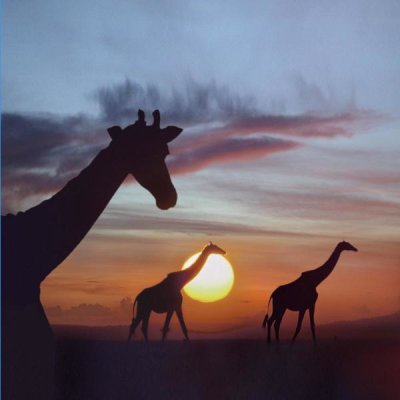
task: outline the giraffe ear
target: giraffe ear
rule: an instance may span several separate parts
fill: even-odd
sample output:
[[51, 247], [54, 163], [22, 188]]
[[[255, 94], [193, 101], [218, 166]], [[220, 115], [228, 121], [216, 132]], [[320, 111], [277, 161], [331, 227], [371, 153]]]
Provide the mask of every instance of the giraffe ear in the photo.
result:
[[113, 126], [107, 129], [107, 130], [109, 134], [113, 141], [121, 136], [122, 136], [123, 132], [120, 126]]
[[174, 139], [184, 130], [175, 126], [169, 126], [161, 130], [162, 131], [163, 137], [166, 143], [168, 143], [174, 140]]

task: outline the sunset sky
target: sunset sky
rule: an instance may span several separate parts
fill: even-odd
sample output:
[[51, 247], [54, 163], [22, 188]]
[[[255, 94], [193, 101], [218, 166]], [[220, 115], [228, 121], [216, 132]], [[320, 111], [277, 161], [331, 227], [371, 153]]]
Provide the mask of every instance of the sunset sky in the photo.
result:
[[[344, 252], [333, 274], [320, 285], [316, 314], [317, 324], [340, 320], [350, 320], [392, 313], [400, 309], [400, 23], [399, 1], [256, 1], [249, 3], [241, 1], [114, 1], [56, 2], [48, 0], [22, 1], [2, 0], [2, 214], [25, 210], [54, 194], [92, 160], [110, 141], [106, 128], [118, 124], [124, 126], [135, 120], [138, 107], [149, 113], [159, 107], [162, 125], [174, 124], [185, 129], [171, 146], [168, 164], [179, 196], [177, 207], [168, 211], [157, 210], [152, 197], [129, 177], [83, 242], [42, 285], [42, 299], [51, 322], [88, 325], [129, 324], [133, 298], [144, 288], [160, 281], [169, 272], [180, 269], [184, 261], [211, 240], [226, 250], [235, 272], [235, 284], [229, 297], [211, 305], [184, 298], [184, 311], [189, 329], [204, 335], [260, 327], [272, 289], [297, 278], [302, 271], [318, 267], [327, 259], [338, 242], [346, 239], [359, 249], [359, 253]], [[156, 336], [164, 317], [150, 320]], [[283, 324], [289, 324], [296, 316], [289, 314]]]

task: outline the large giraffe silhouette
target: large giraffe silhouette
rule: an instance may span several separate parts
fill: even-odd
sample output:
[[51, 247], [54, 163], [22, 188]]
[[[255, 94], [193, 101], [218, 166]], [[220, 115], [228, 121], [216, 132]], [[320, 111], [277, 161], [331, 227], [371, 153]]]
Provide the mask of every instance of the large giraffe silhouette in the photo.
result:
[[144, 112], [139, 109], [137, 122], [123, 129], [117, 125], [107, 129], [112, 140], [109, 146], [101, 151], [81, 173], [51, 198], [26, 211], [13, 215], [2, 216], [2, 299], [3, 353], [5, 357], [3, 367], [3, 382], [7, 382], [5, 398], [38, 400], [51, 398], [54, 364], [54, 337], [40, 301], [40, 284], [74, 249], [86, 235], [128, 174], [132, 174], [137, 181], [154, 196], [158, 207], [164, 210], [174, 206], [177, 200], [177, 195], [165, 163], [165, 158], [169, 154], [168, 143], [176, 138], [183, 129], [171, 126], [160, 130], [160, 114], [158, 110], [153, 112], [154, 121], [152, 125], [146, 125]]
[[329, 258], [323, 265], [316, 269], [303, 272], [298, 279], [290, 283], [278, 287], [271, 295], [268, 304], [268, 309], [272, 298], [273, 303], [273, 313], [269, 319], [267, 313], [262, 324], [264, 328], [268, 323], [268, 342], [271, 342], [271, 327], [274, 322], [276, 340], [279, 341], [279, 331], [281, 322], [286, 309], [299, 312], [297, 326], [292, 341], [294, 341], [299, 333], [305, 312], [309, 309], [310, 322], [313, 340], [316, 341], [314, 316], [315, 306], [318, 296], [316, 288], [320, 283], [328, 277], [335, 267], [337, 263], [342, 251], [346, 250], [355, 251], [359, 251], [348, 242], [342, 241], [336, 247]]
[[211, 242], [204, 247], [199, 256], [193, 264], [185, 270], [169, 273], [165, 279], [156, 285], [145, 289], [136, 297], [133, 308], [133, 314], [137, 302], [137, 315], [133, 315], [133, 319], [129, 329], [128, 342], [141, 321], [142, 323], [142, 331], [146, 341], [149, 335], [147, 334], [149, 318], [152, 311], [159, 313], [167, 313], [164, 326], [162, 330], [162, 340], [165, 340], [173, 313], [176, 312], [179, 321], [184, 335], [187, 340], [189, 339], [187, 329], [183, 318], [182, 305], [183, 298], [181, 292], [182, 288], [194, 278], [202, 269], [209, 255], [214, 254], [227, 254], [224, 250]]

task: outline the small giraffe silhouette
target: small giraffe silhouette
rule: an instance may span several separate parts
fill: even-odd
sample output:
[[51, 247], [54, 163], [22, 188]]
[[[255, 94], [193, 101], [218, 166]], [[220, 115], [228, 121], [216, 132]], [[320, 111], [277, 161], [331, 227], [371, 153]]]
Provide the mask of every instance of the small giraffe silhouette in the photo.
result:
[[321, 267], [311, 270], [303, 272], [298, 279], [290, 283], [278, 287], [271, 295], [268, 304], [268, 309], [271, 299], [273, 300], [273, 313], [269, 319], [267, 312], [262, 325], [265, 328], [268, 323], [268, 342], [271, 342], [271, 327], [274, 322], [276, 340], [279, 341], [279, 331], [281, 322], [286, 309], [299, 312], [297, 326], [292, 341], [293, 342], [296, 338], [300, 330], [304, 315], [307, 309], [309, 310], [310, 322], [312, 334], [314, 342], [316, 341], [314, 316], [315, 306], [318, 296], [316, 288], [322, 281], [326, 279], [333, 270], [337, 263], [342, 251], [346, 250], [355, 251], [359, 251], [348, 242], [342, 241], [336, 247], [327, 261]]
[[167, 209], [176, 205], [177, 195], [165, 163], [165, 158], [169, 154], [168, 144], [180, 134], [182, 129], [171, 126], [160, 130], [160, 114], [158, 110], [153, 111], [153, 125], [146, 126], [144, 111], [139, 110], [137, 122], [123, 129], [117, 125], [107, 129], [112, 140], [109, 146], [98, 154], [88, 167], [51, 198], [26, 211], [13, 215], [2, 216], [2, 316], [4, 355], [3, 373], [7, 383], [5, 398], [22, 399], [30, 398], [41, 399], [51, 398], [52, 385], [54, 369], [54, 337], [40, 301], [40, 286], [42, 281], [70, 254], [86, 235], [111, 199], [128, 174], [132, 174], [140, 184], [155, 197], [157, 206], [161, 209]]
[[162, 330], [162, 340], [165, 340], [173, 313], [176, 312], [179, 321], [185, 338], [189, 340], [187, 329], [183, 318], [182, 305], [183, 298], [181, 292], [182, 288], [194, 278], [200, 271], [203, 267], [209, 255], [214, 254], [227, 254], [224, 250], [211, 242], [203, 248], [203, 249], [196, 261], [187, 269], [171, 273], [169, 273], [165, 279], [156, 285], [145, 289], [136, 297], [133, 307], [133, 314], [134, 314], [136, 302], [137, 304], [137, 313], [133, 317], [129, 331], [128, 342], [141, 321], [142, 323], [142, 331], [146, 340], [148, 340], [148, 334], [147, 334], [149, 318], [152, 311], [159, 313], [167, 313], [164, 326]]

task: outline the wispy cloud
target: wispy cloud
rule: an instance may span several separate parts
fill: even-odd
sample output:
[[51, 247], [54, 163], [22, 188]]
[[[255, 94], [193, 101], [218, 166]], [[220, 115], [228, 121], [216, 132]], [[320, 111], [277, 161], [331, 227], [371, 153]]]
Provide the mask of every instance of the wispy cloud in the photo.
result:
[[49, 318], [62, 318], [66, 319], [71, 318], [95, 318], [100, 317], [111, 316], [113, 313], [111, 309], [102, 305], [98, 304], [90, 304], [82, 303], [77, 306], [73, 306], [67, 309], [63, 309], [62, 307], [58, 306], [53, 306], [46, 308], [46, 312]]
[[[51, 193], [59, 189], [81, 169], [82, 169], [99, 150], [103, 141], [98, 139], [100, 131], [95, 121], [86, 116], [79, 116], [62, 118], [52, 115], [24, 115], [5, 113], [2, 117], [2, 163], [3, 197], [2, 212], [9, 211], [16, 211], [13, 206], [29, 196]], [[108, 134], [103, 133], [105, 140]]]
[[240, 235], [246, 235], [282, 237], [312, 237], [312, 234], [308, 233], [280, 230], [265, 229], [244, 223], [212, 221], [210, 220], [205, 221], [200, 219], [171, 217], [164, 215], [161, 217], [156, 217], [118, 209], [119, 208], [115, 207], [106, 211], [102, 218], [96, 225], [93, 235], [110, 234], [111, 229], [114, 235], [118, 232], [122, 235], [127, 232], [132, 231], [144, 231], [171, 232], [193, 234], [195, 233], [209, 236]]
[[306, 218], [335, 219], [364, 219], [367, 214], [369, 218], [380, 217], [396, 217], [398, 214], [398, 203], [361, 194], [343, 191], [341, 192], [332, 188], [330, 191], [322, 190], [318, 192], [296, 191], [290, 191], [278, 192], [274, 191], [268, 192], [268, 205], [273, 205], [283, 210], [290, 210], [298, 216], [302, 216]]
[[317, 221], [363, 221], [367, 222], [380, 221], [388, 226], [395, 225], [399, 218], [399, 203], [397, 199], [383, 198], [379, 192], [361, 191], [356, 188], [335, 185], [325, 186], [318, 182], [314, 185], [292, 185], [288, 187], [274, 188], [269, 186], [268, 190], [250, 185], [245, 182], [232, 182], [228, 185], [219, 184], [219, 188], [229, 193], [241, 193], [240, 198], [232, 198], [231, 202], [238, 202], [252, 210], [268, 210], [269, 214], [285, 217], [299, 218]]
[[84, 303], [66, 308], [58, 305], [45, 307], [46, 313], [52, 323], [89, 325], [95, 324], [104, 325], [117, 322], [118, 323], [126, 323], [132, 317], [133, 300], [129, 297], [125, 297], [120, 300], [119, 304], [113, 307], [109, 307], [98, 303]]
[[99, 116], [93, 118], [83, 115], [62, 118], [54, 115], [26, 115], [6, 113], [2, 115], [2, 163], [3, 195], [2, 212], [17, 211], [22, 201], [34, 195], [39, 196], [53, 193], [79, 172], [109, 140], [105, 129], [109, 124], [133, 122], [137, 108], [151, 109], [160, 108], [164, 124], [171, 123], [190, 129], [173, 146], [172, 152], [174, 156], [170, 163], [172, 173], [178, 174], [191, 173], [215, 164], [247, 160], [264, 157], [280, 152], [292, 150], [303, 145], [306, 138], [348, 136], [358, 132], [360, 128], [376, 120], [376, 116], [367, 112], [352, 112], [335, 115], [271, 115], [260, 110], [252, 98], [233, 94], [229, 88], [212, 83], [202, 85], [189, 79], [182, 90], [173, 90], [168, 94], [153, 85], [144, 86], [126, 79], [122, 84], [97, 90], [94, 96], [99, 103], [101, 111]]
[[291, 150], [301, 145], [295, 142], [264, 136], [266, 137], [240, 138], [233, 138], [225, 139], [204, 145], [193, 151], [189, 150], [185, 152], [181, 151], [178, 155], [174, 157], [171, 163], [170, 162], [172, 174], [184, 174], [203, 169], [207, 166], [213, 164], [217, 164], [236, 161], [242, 161], [260, 158], [279, 152]]
[[136, 116], [134, 111], [139, 108], [150, 111], [159, 108], [162, 112], [163, 121], [168, 124], [180, 125], [187, 127], [214, 121], [225, 121], [235, 118], [256, 114], [255, 100], [251, 97], [238, 95], [232, 92], [227, 86], [219, 85], [214, 81], [204, 84], [198, 83], [190, 79], [186, 80], [185, 85], [179, 89], [163, 90], [154, 85], [142, 85], [127, 78], [124, 82], [110, 86], [99, 88], [94, 94], [94, 98], [98, 101], [101, 112], [100, 117], [106, 121], [122, 121], [129, 122]]
[[302, 74], [296, 74], [292, 77], [292, 81], [295, 91], [295, 96], [301, 108], [316, 112], [326, 112], [327, 109], [337, 113], [353, 111], [357, 110], [356, 103], [356, 92], [354, 84], [350, 85], [350, 89], [347, 89], [347, 95], [343, 94], [340, 97], [333, 88], [332, 86], [327, 86], [322, 88], [314, 82], [307, 80]]

